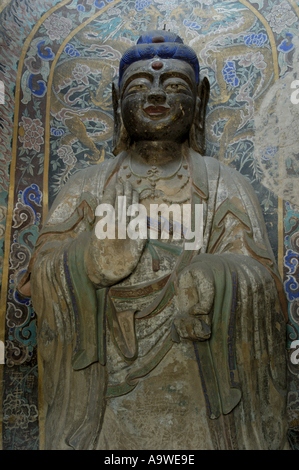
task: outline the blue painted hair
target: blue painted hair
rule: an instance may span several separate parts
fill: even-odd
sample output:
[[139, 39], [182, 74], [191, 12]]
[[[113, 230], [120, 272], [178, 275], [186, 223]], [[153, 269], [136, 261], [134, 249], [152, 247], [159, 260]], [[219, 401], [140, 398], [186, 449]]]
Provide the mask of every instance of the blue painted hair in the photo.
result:
[[183, 43], [183, 40], [176, 34], [168, 31], [160, 30], [155, 30], [147, 32], [139, 38], [136, 45], [128, 49], [124, 54], [120, 62], [119, 73], [119, 86], [120, 86], [125, 70], [133, 63], [142, 60], [148, 60], [157, 57], [164, 59], [177, 59], [188, 63], [194, 69], [197, 84], [199, 84], [199, 71], [200, 69], [198, 59], [193, 49]]

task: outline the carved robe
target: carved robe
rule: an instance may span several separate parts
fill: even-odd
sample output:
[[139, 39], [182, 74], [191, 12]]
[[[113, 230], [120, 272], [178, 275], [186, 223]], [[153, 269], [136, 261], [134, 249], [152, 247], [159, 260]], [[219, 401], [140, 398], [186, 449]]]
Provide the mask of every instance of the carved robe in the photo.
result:
[[[120, 170], [124, 155], [77, 173], [65, 186], [56, 199], [39, 238], [28, 272], [31, 277], [32, 300], [39, 319], [39, 348], [43, 361], [44, 398], [46, 417], [46, 449], [55, 449], [280, 449], [286, 445], [286, 378], [285, 337], [286, 307], [282, 288], [259, 205], [253, 190], [240, 174], [211, 158], [203, 158], [190, 150], [188, 160], [191, 179], [191, 204], [203, 203], [204, 207], [204, 243], [199, 253], [184, 251], [181, 242], [148, 241], [137, 267], [129, 278], [110, 288], [96, 289], [86, 275], [84, 257], [88, 231], [93, 228], [95, 210], [112, 175]], [[215, 293], [211, 339], [203, 342], [180, 341], [172, 324], [178, 310], [176, 299], [179, 274], [196, 260], [201, 260], [211, 272], [215, 282]], [[151, 268], [158, 259], [159, 269]]]

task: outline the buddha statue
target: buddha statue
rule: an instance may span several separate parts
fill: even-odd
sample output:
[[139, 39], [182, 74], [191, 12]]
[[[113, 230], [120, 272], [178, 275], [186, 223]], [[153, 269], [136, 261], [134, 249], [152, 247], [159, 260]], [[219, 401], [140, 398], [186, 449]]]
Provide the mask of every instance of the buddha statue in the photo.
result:
[[[159, 450], [232, 449], [288, 449], [286, 438], [286, 359], [285, 346], [287, 311], [283, 288], [269, 241], [261, 209], [254, 191], [242, 175], [213, 158], [205, 156], [205, 117], [209, 94], [209, 81], [201, 76], [197, 56], [176, 34], [165, 31], [150, 31], [141, 36], [137, 44], [128, 50], [121, 59], [118, 80], [113, 83], [114, 129], [114, 158], [80, 171], [70, 178], [54, 202], [39, 237], [27, 272], [19, 286], [20, 293], [31, 296], [38, 319], [38, 344], [43, 363], [43, 395], [46, 417], [45, 425], [46, 449]], [[161, 218], [157, 221], [155, 237], [150, 216], [147, 237], [97, 237], [96, 228], [104, 216], [97, 211], [100, 204], [108, 204], [115, 208], [115, 222], [123, 216], [127, 226], [133, 219], [127, 208], [134, 203], [142, 204], [148, 215], [152, 204], [190, 206], [193, 234], [202, 229], [202, 243], [199, 249], [187, 250], [184, 235], [175, 237], [173, 220], [166, 228], [167, 236], [161, 237]], [[203, 207], [203, 227], [197, 226], [194, 214], [197, 204]], [[121, 215], [118, 204], [120, 196], [126, 202]]]

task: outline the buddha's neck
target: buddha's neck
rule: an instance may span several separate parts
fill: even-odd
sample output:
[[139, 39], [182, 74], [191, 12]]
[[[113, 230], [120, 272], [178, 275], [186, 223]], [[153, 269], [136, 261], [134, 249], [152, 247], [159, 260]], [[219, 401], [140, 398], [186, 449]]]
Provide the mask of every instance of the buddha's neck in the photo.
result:
[[131, 156], [134, 160], [138, 161], [147, 165], [165, 165], [168, 163], [178, 161], [180, 160], [183, 154], [184, 144], [168, 141], [142, 141], [138, 142], [135, 142], [131, 148]]

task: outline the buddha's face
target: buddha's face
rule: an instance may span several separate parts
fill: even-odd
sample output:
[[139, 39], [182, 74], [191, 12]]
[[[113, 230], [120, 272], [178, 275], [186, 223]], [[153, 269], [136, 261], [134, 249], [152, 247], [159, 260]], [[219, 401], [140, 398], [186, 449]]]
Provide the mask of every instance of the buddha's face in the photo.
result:
[[129, 66], [122, 79], [121, 91], [121, 109], [123, 121], [127, 131], [133, 141], [140, 141], [145, 140], [156, 141], [163, 140], [179, 142], [183, 142], [187, 137], [193, 122], [197, 96], [197, 86], [194, 72], [191, 66], [185, 62], [174, 59], [151, 59], [137, 62]]

